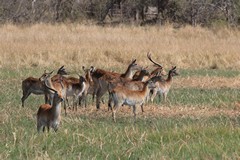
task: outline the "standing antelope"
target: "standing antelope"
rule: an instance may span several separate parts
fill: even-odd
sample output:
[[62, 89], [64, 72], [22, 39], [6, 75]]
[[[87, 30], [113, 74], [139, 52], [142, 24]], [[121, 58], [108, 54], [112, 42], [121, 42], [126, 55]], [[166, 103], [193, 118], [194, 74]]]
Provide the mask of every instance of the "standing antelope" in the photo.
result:
[[49, 131], [50, 127], [54, 129], [55, 133], [56, 132], [60, 123], [61, 117], [61, 103], [63, 100], [63, 99], [62, 95], [58, 93], [59, 92], [51, 88], [47, 85], [46, 80], [44, 81], [46, 88], [54, 92], [53, 101], [52, 105], [46, 104], [41, 105], [38, 110], [37, 115], [37, 130], [39, 133], [41, 129], [43, 126], [43, 132], [45, 131], [45, 127], [47, 127], [49, 133]]
[[[93, 67], [89, 68], [91, 69], [86, 69], [84, 66], [82, 67], [85, 73], [85, 77], [83, 77], [79, 75], [79, 79], [72, 77], [64, 77], [62, 76], [64, 87], [65, 89], [66, 87], [66, 95], [65, 99], [67, 100], [67, 97], [72, 96], [73, 98], [73, 110], [75, 109], [77, 112], [77, 101], [79, 98], [83, 99], [85, 103], [85, 108], [86, 106], [86, 102], [85, 98], [87, 94], [87, 92], [90, 86], [93, 82], [91, 75], [95, 68]], [[65, 115], [67, 114], [66, 111], [66, 107], [64, 104]]]
[[128, 105], [133, 107], [134, 121], [135, 123], [136, 119], [136, 105], [140, 105], [141, 106], [144, 102], [150, 91], [151, 88], [152, 90], [155, 86], [154, 82], [152, 80], [148, 80], [148, 81], [144, 83], [144, 86], [142, 90], [138, 91], [129, 90], [129, 89], [123, 86], [117, 86], [114, 88], [112, 90], [110, 86], [109, 91], [110, 95], [114, 102], [114, 107], [112, 110], [112, 116], [115, 123], [116, 121], [115, 114], [119, 107], [123, 105]]
[[[77, 100], [78, 100], [81, 95], [82, 97], [83, 92], [85, 91], [86, 87], [85, 82], [86, 84], [85, 78], [79, 75], [79, 82], [77, 83], [71, 83], [71, 85], [68, 85], [67, 91], [66, 93], [66, 97], [71, 96], [73, 97], [73, 110], [75, 109], [77, 112]], [[65, 113], [66, 115], [66, 111], [65, 109]]]
[[50, 104], [50, 106], [53, 102], [53, 97], [54, 95], [45, 84], [50, 87], [55, 89], [58, 93], [59, 94], [63, 95], [65, 98], [66, 91], [64, 87], [63, 80], [61, 76], [56, 79], [55, 77], [54, 81], [52, 80], [51, 75], [53, 72], [53, 71], [49, 73], [45, 72], [39, 79], [41, 82], [45, 83], [44, 86], [46, 91], [45, 93], [46, 95], [44, 96], [48, 97], [48, 104]]
[[81, 105], [81, 102], [84, 101], [84, 104], [86, 108], [87, 102], [87, 95], [92, 93], [93, 89], [93, 87], [94, 83], [92, 78], [92, 74], [95, 70], [95, 67], [91, 66], [90, 69], [87, 69], [83, 66], [82, 68], [84, 71], [85, 72], [84, 83], [85, 88], [83, 93], [79, 100], [79, 105]]
[[[136, 91], [143, 90], [144, 86], [146, 82], [140, 81], [131, 80], [127, 79], [121, 79], [121, 81], [112, 81], [110, 82], [111, 86], [112, 89], [117, 86], [122, 86], [128, 89], [129, 90]], [[160, 76], [155, 76], [148, 79], [150, 80], [154, 83], [161, 80], [163, 78]], [[111, 96], [109, 96], [108, 106], [108, 110], [111, 109], [112, 111], [112, 106], [113, 100]], [[143, 107], [144, 103], [142, 103], [141, 108], [142, 112], [144, 112], [144, 111]], [[149, 95], [148, 93], [146, 100], [147, 101], [148, 101]]]
[[151, 101], [153, 102], [154, 99], [157, 94], [159, 94], [159, 98], [160, 98], [160, 94], [162, 94], [164, 99], [164, 102], [166, 102], [166, 98], [172, 84], [173, 78], [173, 76], [175, 76], [179, 75], [176, 70], [176, 66], [174, 67], [170, 70], [169, 71], [168, 76], [166, 80], [162, 79], [161, 78], [158, 82], [157, 80], [155, 84], [156, 86], [157, 87], [153, 89], [153, 92], [151, 96]]
[[123, 74], [116, 73], [112, 72], [105, 71], [100, 69], [96, 69], [93, 73], [92, 76], [94, 83], [94, 91], [93, 96], [95, 93], [97, 98], [96, 101], [96, 108], [99, 109], [100, 109], [100, 101], [102, 97], [108, 90], [108, 85], [109, 81], [116, 79], [123, 78], [127, 78], [132, 79], [134, 71], [141, 70], [142, 67], [138, 66], [136, 63], [136, 59], [132, 61], [128, 67], [125, 73]]
[[[121, 78], [121, 77], [118, 79], [114, 79], [110, 81], [109, 82], [113, 85], [111, 86], [116, 86], [118, 85], [123, 86], [129, 89], [130, 90], [142, 90], [144, 85], [145, 79], [149, 80], [149, 72], [145, 69], [147, 68], [143, 68], [138, 75], [134, 75], [136, 76], [131, 80], [132, 79]], [[108, 107], [108, 111], [110, 108], [112, 111], [112, 105], [113, 101], [109, 95]], [[142, 112], [144, 112], [143, 107], [144, 106], [141, 106]]]
[[[28, 98], [31, 93], [35, 94], [36, 95], [44, 95], [42, 94], [46, 95], [48, 94], [46, 90], [46, 88], [43, 83], [43, 82], [40, 81], [40, 78], [29, 77], [27, 78], [26, 79], [22, 81], [22, 87], [23, 95], [21, 99], [22, 103], [22, 107], [24, 107], [24, 101]], [[65, 75], [67, 74], [65, 70], [62, 68], [65, 66], [61, 66], [63, 67], [60, 67], [57, 73], [57, 74], [61, 75]], [[50, 103], [47, 101], [49, 101], [47, 96], [45, 96], [45, 103]], [[41, 76], [42, 77], [44, 76], [46, 72]]]
[[[60, 91], [64, 98], [65, 99], [67, 99], [67, 96], [72, 96], [74, 97], [74, 101], [73, 108], [75, 107], [75, 102], [77, 98], [81, 95], [84, 90], [83, 82], [82, 78], [78, 79], [79, 78], [70, 77], [66, 77], [60, 74], [56, 74], [58, 75], [53, 76], [49, 82], [50, 83], [52, 82], [53, 85], [57, 87], [59, 88], [59, 86], [56, 86], [56, 82], [60, 80], [62, 80], [62, 84], [61, 82], [62, 87], [61, 90], [57, 90]], [[64, 105], [65, 115], [67, 114], [67, 110], [65, 101], [64, 100]], [[65, 70], [63, 67], [62, 70]]]

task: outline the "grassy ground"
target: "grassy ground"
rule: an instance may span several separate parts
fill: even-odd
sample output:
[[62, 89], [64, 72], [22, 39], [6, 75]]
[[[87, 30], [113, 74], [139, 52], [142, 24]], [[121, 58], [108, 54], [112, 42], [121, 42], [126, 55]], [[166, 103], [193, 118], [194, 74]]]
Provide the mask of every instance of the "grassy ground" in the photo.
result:
[[[218, 31], [212, 31], [200, 28], [186, 28], [175, 30], [169, 27], [163, 28], [143, 28], [125, 27], [109, 28], [78, 26], [58, 26], [38, 25], [27, 27], [19, 27], [8, 25], [1, 27], [0, 34], [1, 43], [0, 48], [0, 147], [0, 159], [240, 159], [240, 153], [240, 83], [239, 78], [240, 74], [239, 55], [239, 32], [226, 30]], [[58, 132], [38, 134], [36, 128], [36, 113], [40, 104], [44, 103], [43, 96], [31, 95], [26, 101], [26, 106], [22, 109], [20, 99], [22, 95], [21, 86], [21, 81], [29, 76], [38, 77], [43, 73], [44, 69], [56, 70], [63, 64], [74, 76], [76, 72], [82, 73], [81, 68], [82, 64], [89, 66], [94, 64], [96, 67], [123, 72], [131, 58], [136, 58], [142, 66], [150, 65], [145, 53], [149, 50], [153, 52], [153, 58], [162, 63], [166, 70], [172, 65], [177, 65], [180, 76], [174, 77], [173, 85], [169, 93], [167, 102], [163, 102], [158, 98], [152, 103], [147, 103], [143, 114], [138, 107], [137, 121], [134, 125], [132, 111], [127, 107], [122, 107], [116, 115], [117, 123], [112, 122], [111, 112], [107, 111], [107, 104], [102, 104], [100, 111], [96, 111], [94, 103], [89, 100], [87, 108], [79, 108], [78, 112], [74, 112], [69, 109], [67, 117], [62, 113], [62, 121]], [[210, 69], [214, 64], [217, 69]], [[98, 54], [97, 59], [92, 59]]]
[[[20, 103], [21, 93], [20, 85], [17, 82], [21, 76], [26, 77], [28, 73], [34, 74], [34, 70], [15, 71], [11, 70], [1, 69], [0, 76], [5, 77], [1, 81], [1, 88], [0, 92], [1, 96], [0, 122], [1, 134], [0, 155], [1, 159], [74, 159], [78, 158], [85, 159], [166, 159], [239, 159], [240, 148], [238, 143], [240, 139], [239, 128], [240, 121], [239, 116], [240, 112], [239, 99], [240, 99], [239, 88], [210, 88], [200, 88], [188, 87], [180, 88], [176, 86], [179, 77], [174, 78], [176, 82], [169, 94], [168, 102], [164, 103], [157, 98], [154, 103], [150, 103], [145, 106], [145, 113], [142, 113], [138, 108], [137, 123], [133, 124], [133, 117], [131, 111], [128, 107], [123, 107], [117, 114], [117, 123], [113, 123], [111, 117], [111, 112], [107, 111], [107, 107], [103, 103], [101, 111], [96, 111], [94, 104], [90, 104], [87, 108], [80, 108], [77, 113], [69, 110], [67, 116], [62, 115], [62, 123], [57, 133], [52, 132], [43, 134], [38, 134], [36, 130], [36, 113], [39, 105], [43, 103], [44, 101], [42, 96], [30, 96], [26, 101], [26, 107], [22, 108]], [[219, 69], [218, 79], [227, 78]], [[196, 77], [205, 78], [200, 74], [195, 74]], [[182, 72], [182, 77], [187, 77], [186, 72]]]

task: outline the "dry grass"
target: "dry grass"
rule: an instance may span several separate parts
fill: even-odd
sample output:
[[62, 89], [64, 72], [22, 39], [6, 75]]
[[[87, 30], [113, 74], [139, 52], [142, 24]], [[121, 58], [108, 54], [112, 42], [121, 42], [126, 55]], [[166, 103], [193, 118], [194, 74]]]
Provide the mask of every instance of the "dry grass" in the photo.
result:
[[74, 24], [68, 25], [57, 25], [38, 24], [31, 26], [24, 26], [4, 25], [0, 27], [0, 67], [9, 67], [13, 68], [30, 67], [58, 67], [63, 64], [73, 69], [77, 69], [84, 65], [95, 65], [96, 67], [111, 68], [124, 70], [123, 68], [132, 58], [136, 58], [140, 64], [145, 66], [150, 64], [146, 57], [146, 52], [153, 52], [153, 58], [165, 66], [176, 65], [181, 68], [208, 68], [215, 65], [220, 68], [240, 68], [240, 58], [239, 54], [240, 48], [240, 31], [234, 30], [223, 29], [216, 31], [198, 27], [194, 28], [188, 26], [180, 29], [175, 29], [171, 26], [159, 27], [145, 27], [121, 26], [112, 28], [108, 27], [92, 26], [87, 26]]
[[[199, 107], [193, 106], [188, 107], [180, 106], [171, 106], [171, 107], [164, 105], [159, 106], [155, 105], [149, 105], [149, 104], [144, 106], [144, 112], [141, 111], [140, 107], [137, 108], [137, 117], [142, 118], [146, 118], [153, 117], [151, 118], [168, 117], [179, 117], [183, 118], [185, 117], [200, 118], [204, 118], [218, 116], [223, 115], [221, 116], [235, 117], [240, 116], [240, 103], [236, 101], [235, 106], [236, 107], [232, 109], [226, 108], [214, 108], [210, 106], [203, 106]], [[107, 111], [107, 107], [100, 109], [102, 110], [96, 111], [96, 106], [89, 106], [86, 108], [82, 108], [77, 111], [68, 110], [68, 116], [87, 116], [88, 118], [95, 119], [104, 118], [109, 117], [110, 120], [112, 115], [111, 111]], [[132, 108], [128, 107], [129, 106], [124, 106], [119, 109], [116, 114], [117, 118], [124, 117], [129, 117], [130, 119], [133, 117]]]

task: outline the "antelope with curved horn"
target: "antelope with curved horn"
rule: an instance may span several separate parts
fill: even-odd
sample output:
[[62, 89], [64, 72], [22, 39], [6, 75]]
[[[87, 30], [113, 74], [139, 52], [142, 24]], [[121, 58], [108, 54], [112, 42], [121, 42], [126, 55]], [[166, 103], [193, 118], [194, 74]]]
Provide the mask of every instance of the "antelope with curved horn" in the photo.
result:
[[48, 80], [45, 80], [44, 83], [47, 89], [48, 89], [54, 92], [53, 98], [53, 102], [52, 105], [46, 104], [41, 105], [38, 110], [37, 115], [37, 130], [39, 133], [42, 127], [43, 129], [43, 133], [45, 130], [45, 128], [46, 126], [49, 133], [50, 127], [56, 132], [60, 123], [61, 117], [61, 103], [63, 100], [63, 99], [62, 95], [58, 93], [59, 92], [49, 87], [46, 82]]
[[146, 75], [146, 72], [145, 75], [142, 77], [141, 78], [141, 74], [144, 74], [143, 71], [144, 73], [144, 69], [145, 70], [147, 70], [148, 66], [143, 69], [143, 70], [139, 71], [138, 71], [134, 74], [133, 79], [138, 80], [145, 81], [151, 78], [152, 77], [159, 75], [164, 76], [166, 74], [162, 66], [158, 63], [152, 60], [151, 55], [150, 53], [147, 53], [147, 56], [150, 61], [156, 66], [158, 67], [156, 68], [152, 71]]
[[115, 79], [125, 78], [132, 79], [134, 71], [141, 70], [142, 67], [138, 66], [136, 63], [136, 59], [129, 64], [129, 65], [125, 73], [121, 74], [112, 72], [105, 71], [100, 69], [96, 69], [93, 73], [92, 76], [94, 83], [94, 91], [93, 96], [95, 93], [97, 98], [96, 103], [96, 108], [99, 109], [100, 109], [100, 101], [102, 97], [108, 90], [108, 82]]

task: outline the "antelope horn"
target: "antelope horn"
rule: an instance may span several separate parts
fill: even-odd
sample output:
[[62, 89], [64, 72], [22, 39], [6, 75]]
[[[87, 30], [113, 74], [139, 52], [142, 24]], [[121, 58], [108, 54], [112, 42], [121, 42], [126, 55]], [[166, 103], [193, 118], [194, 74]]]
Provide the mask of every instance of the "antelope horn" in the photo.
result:
[[143, 69], [147, 70], [149, 66], [144, 67]]
[[173, 65], [172, 70], [175, 70], [176, 68], [176, 66], [174, 66]]
[[147, 56], [150, 61], [156, 65], [162, 68], [164, 68], [158, 63], [153, 61], [151, 57], [151, 53], [148, 52]]
[[136, 59], [132, 60], [131, 64], [132, 64], [136, 63]]
[[62, 70], [64, 67], [64, 65], [60, 67], [59, 70]]
[[65, 71], [64, 65], [59, 68], [57, 73], [59, 73], [61, 71]]

